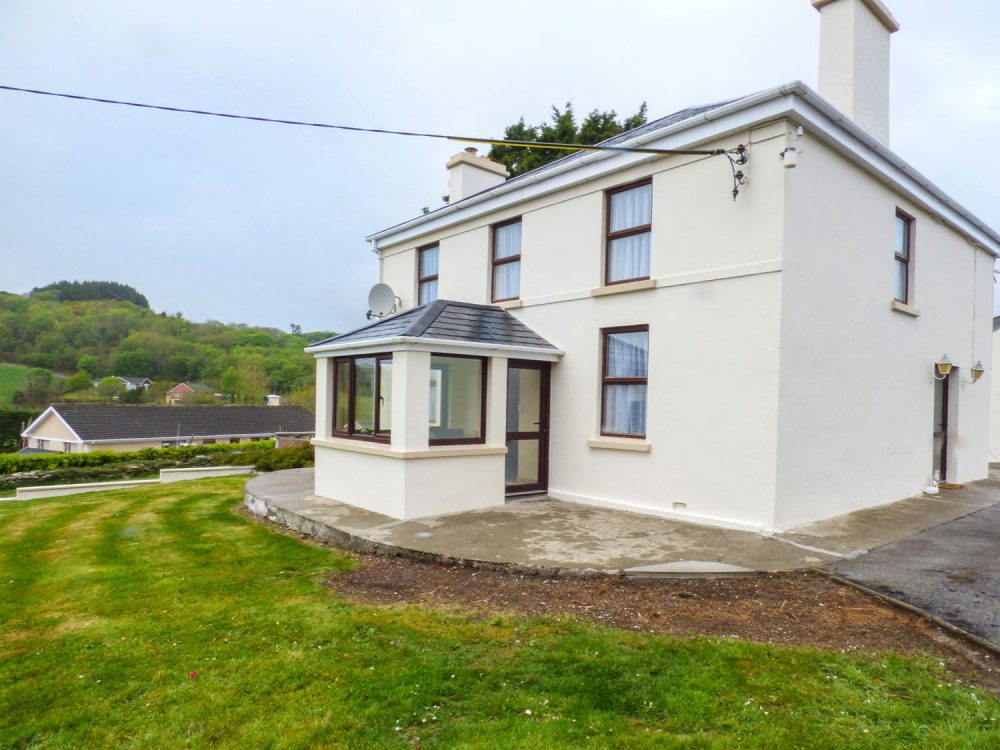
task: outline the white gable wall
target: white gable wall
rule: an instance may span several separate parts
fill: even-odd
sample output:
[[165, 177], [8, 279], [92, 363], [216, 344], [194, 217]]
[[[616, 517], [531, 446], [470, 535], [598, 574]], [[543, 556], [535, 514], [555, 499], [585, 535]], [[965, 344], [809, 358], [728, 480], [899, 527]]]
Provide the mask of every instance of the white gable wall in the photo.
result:
[[[990, 362], [992, 292], [992, 257], [934, 218], [807, 135], [800, 143], [799, 167], [788, 171], [785, 218], [784, 298], [782, 311], [777, 504], [776, 527], [783, 528], [869, 506], [891, 502], [922, 491], [932, 476], [933, 362], [946, 353], [961, 371], [951, 379], [952, 441], [948, 480], [967, 481], [985, 477], [990, 372], [975, 386], [960, 386], [975, 361]], [[921, 312], [917, 318], [889, 308], [893, 294], [893, 234], [896, 207], [915, 217], [910, 304]]]

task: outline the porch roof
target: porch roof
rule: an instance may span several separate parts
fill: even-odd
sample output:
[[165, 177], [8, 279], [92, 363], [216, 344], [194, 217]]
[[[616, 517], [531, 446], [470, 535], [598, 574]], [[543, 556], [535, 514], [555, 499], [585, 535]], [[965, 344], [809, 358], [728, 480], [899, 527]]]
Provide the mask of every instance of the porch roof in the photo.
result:
[[554, 359], [563, 353], [504, 309], [493, 305], [484, 305], [446, 300], [437, 300], [373, 323], [358, 329], [317, 342], [306, 348], [307, 352], [316, 353], [357, 349], [369, 350], [380, 346], [391, 349], [403, 348], [407, 345], [448, 349], [454, 347], [488, 348], [520, 355], [533, 353]]

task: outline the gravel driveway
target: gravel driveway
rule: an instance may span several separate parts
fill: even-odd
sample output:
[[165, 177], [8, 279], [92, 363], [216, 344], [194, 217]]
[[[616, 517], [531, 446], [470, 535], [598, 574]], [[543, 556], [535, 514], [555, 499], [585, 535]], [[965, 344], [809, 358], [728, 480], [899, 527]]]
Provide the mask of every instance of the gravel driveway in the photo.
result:
[[839, 575], [909, 603], [1000, 647], [1000, 504], [926, 530], [908, 538], [882, 546], [858, 558], [828, 566]]

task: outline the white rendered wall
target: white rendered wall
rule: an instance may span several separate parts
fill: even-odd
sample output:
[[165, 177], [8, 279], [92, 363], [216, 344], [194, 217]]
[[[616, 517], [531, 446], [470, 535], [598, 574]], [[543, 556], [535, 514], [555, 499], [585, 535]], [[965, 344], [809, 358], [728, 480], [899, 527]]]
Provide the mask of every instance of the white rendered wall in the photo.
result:
[[990, 409], [990, 427], [989, 458], [990, 462], [1000, 462], [1000, 378], [994, 375], [1000, 365], [1000, 343], [998, 339], [1000, 332], [994, 332], [991, 337], [992, 347], [992, 365], [984, 360], [988, 372], [985, 377], [992, 376], [990, 383], [991, 394]]
[[[991, 257], [924, 212], [807, 136], [800, 143], [799, 167], [787, 171], [781, 355], [776, 527], [784, 528], [921, 493], [932, 475], [933, 362], [945, 353], [961, 370], [952, 380], [951, 446], [948, 479], [960, 482], [984, 478], [986, 473], [990, 373], [974, 386], [959, 386], [977, 360], [989, 363], [993, 288]], [[893, 292], [893, 231], [897, 206], [915, 217], [912, 272], [911, 305], [921, 312], [918, 318], [890, 309]]]
[[335, 449], [315, 444], [315, 494], [395, 518], [405, 518], [405, 493], [404, 476], [405, 462], [399, 459]]
[[[392, 412], [392, 435], [390, 444], [320, 435], [313, 442], [315, 453], [315, 494], [398, 519], [417, 518], [501, 505], [504, 500], [506, 358], [487, 359], [487, 413], [483, 444], [428, 446], [430, 353], [421, 351], [395, 351], [393, 355]], [[319, 394], [329, 394], [331, 389], [317, 390], [317, 414], [332, 409], [332, 400]], [[317, 357], [319, 371], [324, 372], [331, 357]]]
[[[752, 179], [734, 203], [729, 165], [724, 160], [687, 157], [662, 159], [538, 200], [475, 225], [468, 223], [383, 252], [383, 278], [398, 278], [405, 287], [415, 284], [411, 248], [435, 241], [441, 242], [440, 297], [480, 303], [489, 302], [489, 224], [522, 215], [521, 305], [510, 312], [567, 353], [552, 369], [549, 487], [555, 497], [739, 527], [767, 527], [773, 517], [777, 413], [777, 364], [780, 315], [783, 171], [776, 156], [784, 144], [785, 126], [777, 124], [755, 130], [754, 145], [761, 153], [746, 169]], [[646, 452], [589, 447], [600, 433], [600, 330], [609, 326], [650, 324], [649, 427]], [[591, 296], [603, 284], [604, 190], [652, 175], [654, 192], [650, 269], [655, 289]], [[502, 474], [494, 485], [502, 489]]]

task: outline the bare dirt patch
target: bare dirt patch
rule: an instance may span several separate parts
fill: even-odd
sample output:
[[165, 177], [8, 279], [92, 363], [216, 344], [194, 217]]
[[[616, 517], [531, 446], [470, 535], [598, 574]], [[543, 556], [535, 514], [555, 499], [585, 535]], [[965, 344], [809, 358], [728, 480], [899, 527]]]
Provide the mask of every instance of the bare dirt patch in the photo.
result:
[[[381, 605], [412, 604], [434, 607], [458, 607], [482, 615], [571, 616], [612, 627], [677, 636], [729, 637], [784, 646], [808, 646], [861, 655], [889, 652], [932, 655], [960, 677], [1000, 694], [1000, 673], [995, 656], [948, 634], [931, 621], [832, 580], [821, 573], [807, 571], [731, 578], [641, 579], [614, 577], [559, 578], [391, 557], [350, 553], [358, 562], [358, 568], [345, 573], [330, 573], [325, 582], [330, 589], [355, 602]], [[240, 514], [309, 543], [316, 543], [311, 537], [257, 518], [241, 507]]]

